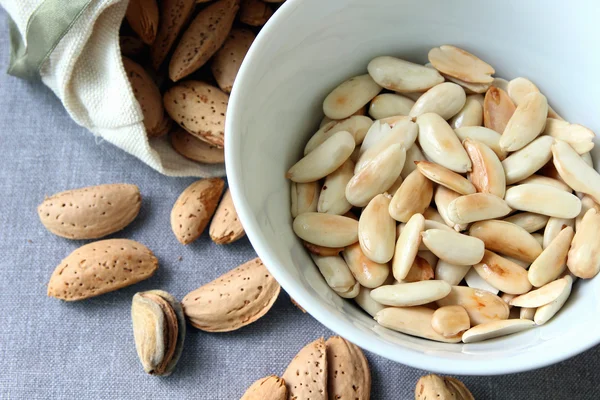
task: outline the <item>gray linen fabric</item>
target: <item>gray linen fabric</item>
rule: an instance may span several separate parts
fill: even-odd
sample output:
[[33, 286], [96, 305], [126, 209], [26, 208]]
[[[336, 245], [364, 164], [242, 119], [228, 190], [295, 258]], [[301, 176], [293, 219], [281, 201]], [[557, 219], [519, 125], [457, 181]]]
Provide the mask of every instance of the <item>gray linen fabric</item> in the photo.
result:
[[[318, 337], [333, 335], [329, 330], [293, 306], [283, 292], [271, 311], [256, 323], [232, 333], [208, 334], [189, 327], [183, 355], [172, 377], [158, 378], [144, 374], [134, 348], [130, 318], [130, 302], [134, 292], [158, 288], [166, 290], [181, 300], [186, 293], [256, 255], [247, 239], [223, 248], [212, 243], [207, 235], [187, 247], [179, 244], [170, 230], [169, 217], [171, 207], [180, 192], [194, 180], [163, 177], [131, 156], [106, 143], [96, 143], [94, 137], [72, 122], [53, 94], [40, 83], [28, 83], [0, 72], [0, 399], [132, 399], [151, 398], [238, 399], [250, 382], [270, 374], [281, 374], [299, 348]], [[143, 197], [141, 213], [134, 223], [113, 237], [127, 237], [142, 242], [156, 253], [161, 267], [153, 278], [129, 288], [83, 302], [66, 303], [46, 297], [46, 282], [59, 261], [84, 242], [71, 241], [54, 236], [45, 230], [37, 218], [36, 207], [46, 195], [71, 188], [110, 182], [125, 182], [139, 184]], [[596, 348], [555, 366], [527, 373], [500, 377], [463, 377], [477, 399], [597, 399], [599, 390], [600, 348]], [[373, 382], [372, 399], [411, 399], [417, 378], [427, 372], [410, 368], [367, 353], [372, 371]], [[8, 32], [5, 13], [0, 10], [0, 71], [6, 71], [8, 56]]]

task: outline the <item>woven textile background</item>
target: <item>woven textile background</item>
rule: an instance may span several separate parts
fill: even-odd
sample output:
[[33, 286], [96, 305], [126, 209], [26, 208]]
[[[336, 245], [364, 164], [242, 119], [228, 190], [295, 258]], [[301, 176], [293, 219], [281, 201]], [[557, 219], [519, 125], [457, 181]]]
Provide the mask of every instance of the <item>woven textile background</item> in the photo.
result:
[[[208, 334], [189, 327], [183, 354], [174, 374], [166, 379], [144, 375], [135, 351], [129, 314], [131, 298], [135, 292], [157, 288], [167, 290], [180, 300], [186, 293], [256, 255], [246, 238], [225, 248], [214, 245], [206, 235], [187, 247], [180, 245], [170, 231], [169, 216], [172, 205], [181, 191], [194, 180], [163, 177], [133, 157], [106, 143], [95, 143], [94, 138], [71, 120], [54, 95], [40, 83], [30, 83], [5, 75], [8, 61], [8, 29], [4, 12], [0, 11], [0, 182], [0, 399], [144, 399], [159, 398], [182, 399], [238, 399], [250, 382], [269, 374], [281, 374], [300, 347], [318, 337], [332, 335], [330, 331], [292, 305], [284, 291], [270, 313], [256, 323], [232, 333]], [[139, 185], [143, 197], [141, 213], [134, 223], [114, 237], [128, 237], [142, 242], [156, 253], [161, 266], [153, 278], [129, 288], [79, 303], [65, 303], [46, 297], [46, 283], [58, 262], [82, 243], [62, 239], [47, 232], [37, 218], [36, 207], [46, 195], [71, 188], [110, 182], [127, 182]], [[599, 395], [600, 347], [558, 365], [527, 373], [498, 377], [463, 377], [477, 399], [597, 399]], [[367, 353], [372, 372], [374, 400], [412, 399], [415, 382], [425, 371], [416, 370]]]

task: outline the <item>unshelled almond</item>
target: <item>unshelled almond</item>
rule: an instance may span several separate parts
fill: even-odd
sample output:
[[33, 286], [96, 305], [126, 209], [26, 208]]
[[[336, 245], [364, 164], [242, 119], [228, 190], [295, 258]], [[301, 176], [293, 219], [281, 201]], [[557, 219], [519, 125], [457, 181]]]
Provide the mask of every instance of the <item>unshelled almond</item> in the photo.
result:
[[210, 237], [216, 244], [227, 244], [235, 242], [244, 236], [245, 232], [233, 203], [233, 200], [229, 188], [225, 193], [214, 214], [209, 230]]

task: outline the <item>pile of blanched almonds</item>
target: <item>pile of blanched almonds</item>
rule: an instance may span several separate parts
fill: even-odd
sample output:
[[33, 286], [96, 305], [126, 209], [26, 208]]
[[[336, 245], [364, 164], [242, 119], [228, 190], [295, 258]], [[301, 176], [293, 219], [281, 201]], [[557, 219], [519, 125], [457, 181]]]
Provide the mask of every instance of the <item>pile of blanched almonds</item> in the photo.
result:
[[583, 126], [566, 122], [549, 106], [546, 98], [530, 80], [521, 77], [509, 81], [492, 77], [496, 70], [479, 58], [457, 47], [447, 45], [431, 49], [428, 55], [430, 63], [424, 66], [384, 55], [370, 61], [367, 74], [345, 80], [326, 97], [323, 104], [324, 120], [304, 148], [304, 157], [289, 169], [286, 176], [292, 181], [291, 196], [294, 233], [301, 238], [329, 286], [343, 298], [352, 298], [382, 326], [408, 334], [442, 342], [475, 342], [519, 332], [548, 322], [560, 309], [569, 297], [574, 280], [594, 278], [600, 268], [600, 176], [592, 166], [593, 131]]

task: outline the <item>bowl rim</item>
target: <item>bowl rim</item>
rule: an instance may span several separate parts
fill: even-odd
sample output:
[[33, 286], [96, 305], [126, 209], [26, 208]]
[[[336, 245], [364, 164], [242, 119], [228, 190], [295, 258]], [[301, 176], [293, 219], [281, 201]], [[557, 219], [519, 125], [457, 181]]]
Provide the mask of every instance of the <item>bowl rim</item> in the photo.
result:
[[241, 154], [240, 141], [236, 139], [243, 125], [239, 119], [237, 109], [244, 109], [241, 105], [248, 96], [247, 83], [251, 78], [254, 60], [262, 57], [261, 53], [268, 49], [268, 38], [276, 32], [281, 22], [290, 17], [304, 0], [286, 0], [260, 31], [245, 57], [236, 77], [236, 82], [230, 95], [227, 113], [227, 123], [225, 127], [225, 162], [229, 187], [239, 218], [254, 249], [266, 267], [287, 293], [315, 319], [330, 330], [372, 353], [407, 366], [443, 374], [464, 375], [496, 375], [523, 372], [548, 366], [565, 360], [587, 350], [600, 343], [600, 336], [586, 335], [587, 340], [571, 341], [569, 347], [564, 344], [555, 352], [537, 353], [533, 358], [531, 352], [522, 352], [504, 360], [493, 359], [469, 360], [444, 358], [397, 345], [384, 343], [344, 320], [320, 305], [320, 301], [295, 282], [294, 277], [278, 265], [270, 254], [269, 247], [260, 227], [242, 192], [242, 178], [241, 161], [236, 158], [236, 154]]

